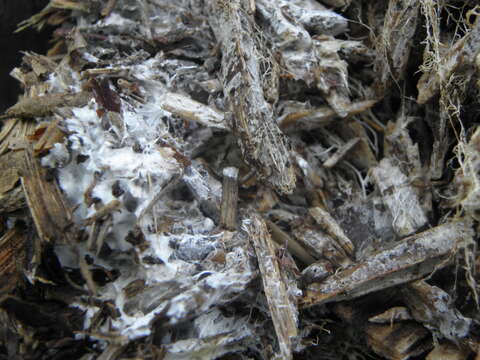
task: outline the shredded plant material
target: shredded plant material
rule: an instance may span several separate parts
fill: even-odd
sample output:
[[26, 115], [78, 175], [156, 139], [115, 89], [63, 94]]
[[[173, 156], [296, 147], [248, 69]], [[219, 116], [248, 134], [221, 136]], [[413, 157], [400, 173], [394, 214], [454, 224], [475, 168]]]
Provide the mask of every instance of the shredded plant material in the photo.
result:
[[478, 280], [478, 226], [480, 207], [480, 131], [477, 125], [480, 48], [479, 6], [470, 1], [392, 0], [378, 2], [338, 0], [51, 0], [44, 9], [18, 24], [18, 31], [55, 26], [47, 55], [26, 51], [11, 75], [23, 86], [23, 96], [0, 116], [0, 359], [205, 359], [474, 359], [480, 348]]

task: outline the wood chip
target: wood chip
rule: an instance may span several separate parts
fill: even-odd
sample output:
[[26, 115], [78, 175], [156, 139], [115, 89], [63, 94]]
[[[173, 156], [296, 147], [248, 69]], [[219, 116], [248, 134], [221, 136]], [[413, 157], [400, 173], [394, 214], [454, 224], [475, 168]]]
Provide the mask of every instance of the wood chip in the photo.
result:
[[[290, 193], [295, 186], [295, 177], [289, 156], [289, 141], [279, 129], [274, 119], [271, 105], [267, 102], [263, 87], [263, 78], [261, 72], [261, 65], [274, 67], [275, 61], [268, 51], [255, 35], [257, 30], [253, 27], [253, 17], [248, 11], [250, 3], [246, 0], [234, 0], [227, 3], [219, 0], [214, 0], [210, 9], [209, 21], [222, 47], [222, 79], [225, 96], [228, 100], [233, 116], [232, 128], [239, 138], [244, 156], [255, 168], [260, 176], [275, 189], [283, 193]], [[265, 58], [265, 65], [258, 61]], [[272, 78], [279, 75], [273, 73]]]
[[228, 230], [233, 231], [237, 228], [237, 213], [238, 191], [238, 169], [233, 167], [228, 167], [223, 170], [223, 176], [222, 199], [220, 223], [222, 226]]
[[270, 312], [277, 336], [279, 347], [279, 354], [282, 359], [292, 359], [292, 351], [298, 335], [296, 306], [291, 300], [288, 294], [287, 286], [282, 280], [280, 269], [275, 252], [275, 248], [265, 223], [260, 216], [253, 214], [252, 218], [243, 222], [243, 227], [248, 234], [249, 239], [255, 249], [256, 254], [262, 278], [265, 293], [269, 306]]
[[57, 184], [55, 179], [47, 180], [45, 169], [41, 167], [39, 160], [32, 154], [32, 150], [27, 150], [24, 156], [24, 166], [22, 170], [21, 180], [27, 203], [34, 221], [38, 234], [43, 241], [48, 242], [73, 242], [73, 236], [70, 231], [73, 224], [70, 209], [65, 205], [63, 196]]
[[302, 302], [304, 306], [320, 305], [328, 302], [352, 299], [372, 292], [418, 279], [441, 267], [457, 248], [459, 241], [473, 235], [468, 221], [455, 221], [431, 229], [405, 239], [392, 248], [373, 255], [364, 262], [352, 266], [328, 278], [320, 283], [315, 283], [308, 286]]
[[308, 209], [310, 214], [320, 226], [322, 226], [325, 232], [326, 232], [335, 239], [339, 246], [349, 257], [354, 258], [354, 246], [350, 239], [346, 235], [343, 230], [331, 215], [326, 211], [318, 207]]

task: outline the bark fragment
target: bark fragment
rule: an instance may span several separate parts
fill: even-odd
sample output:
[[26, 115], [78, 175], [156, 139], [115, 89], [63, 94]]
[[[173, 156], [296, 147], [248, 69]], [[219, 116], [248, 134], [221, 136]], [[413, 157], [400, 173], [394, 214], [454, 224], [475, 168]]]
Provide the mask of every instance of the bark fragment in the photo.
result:
[[[244, 157], [253, 165], [261, 177], [275, 189], [283, 193], [290, 193], [295, 186], [295, 177], [289, 156], [290, 142], [281, 132], [276, 124], [272, 107], [266, 100], [266, 95], [263, 90], [262, 73], [262, 65], [259, 60], [266, 56], [266, 64], [275, 62], [260, 39], [246, 0], [235, 0], [227, 3], [217, 0], [212, 2], [210, 23], [219, 41], [222, 45], [222, 79], [225, 96], [228, 100], [233, 117], [231, 126], [234, 132], [238, 134]], [[272, 77], [279, 76], [273, 72]]]

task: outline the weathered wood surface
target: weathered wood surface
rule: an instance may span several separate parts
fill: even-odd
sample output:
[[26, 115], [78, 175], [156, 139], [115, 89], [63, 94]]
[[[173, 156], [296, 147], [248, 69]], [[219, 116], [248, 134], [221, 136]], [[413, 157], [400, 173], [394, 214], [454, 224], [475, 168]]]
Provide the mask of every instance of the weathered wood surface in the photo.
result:
[[237, 0], [226, 2], [219, 0], [211, 2], [209, 21], [222, 48], [222, 81], [225, 96], [228, 100], [232, 114], [232, 129], [238, 135], [244, 156], [255, 168], [260, 176], [277, 190], [284, 193], [289, 193], [295, 188], [295, 178], [289, 152], [290, 146], [288, 138], [282, 133], [275, 122], [273, 105], [267, 101], [270, 96], [273, 103], [277, 101], [276, 91], [278, 74], [275, 65], [275, 60], [267, 47], [254, 23], [252, 4], [246, 0]]
[[443, 349], [452, 359], [478, 351], [478, 243], [480, 148], [478, 120], [478, 8], [474, 2], [429, 1], [267, 0], [137, 0], [51, 0], [45, 8], [19, 25], [19, 29], [56, 26], [48, 56], [27, 51], [11, 74], [23, 86], [24, 94], [2, 116], [0, 138], [0, 274], [6, 280], [0, 296], [0, 358], [25, 359], [62, 358], [237, 359], [324, 359], [381, 357], [390, 360], [427, 357], [436, 360]]
[[305, 296], [303, 300], [303, 306], [318, 305], [333, 301], [340, 301], [354, 298], [382, 289], [413, 281], [426, 275], [445, 264], [457, 249], [463, 239], [473, 237], [471, 224], [467, 221], [455, 221], [431, 229], [405, 239], [393, 247], [373, 255], [362, 263], [356, 264], [332, 276], [320, 283], [311, 284], [307, 287]]
[[73, 222], [71, 212], [65, 203], [63, 195], [55, 179], [48, 179], [46, 169], [42, 168], [40, 164], [39, 159], [34, 156], [31, 149], [27, 149], [24, 154], [21, 178], [22, 186], [26, 200], [29, 209], [39, 236], [44, 242], [68, 242], [73, 243], [74, 239], [74, 234], [72, 230]]
[[269, 234], [265, 222], [257, 215], [253, 214], [251, 218], [243, 222], [243, 226], [255, 250], [256, 256], [262, 277], [263, 289], [266, 296], [270, 312], [275, 329], [279, 344], [279, 354], [281, 359], [292, 359], [294, 343], [298, 340], [297, 312], [296, 307], [289, 295], [287, 286], [282, 278], [281, 271], [277, 258], [274, 244]]

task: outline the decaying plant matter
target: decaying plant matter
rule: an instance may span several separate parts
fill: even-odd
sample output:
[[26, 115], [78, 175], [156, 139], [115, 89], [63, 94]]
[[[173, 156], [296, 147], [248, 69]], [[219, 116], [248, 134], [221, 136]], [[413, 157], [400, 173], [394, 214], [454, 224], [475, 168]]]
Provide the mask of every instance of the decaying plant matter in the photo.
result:
[[48, 55], [25, 52], [11, 75], [21, 83], [25, 94], [0, 117], [0, 359], [390, 359], [474, 359], [479, 350], [478, 225], [480, 206], [480, 131], [477, 123], [480, 50], [478, 7], [470, 1], [224, 0], [52, 0], [42, 11], [19, 24], [19, 30], [56, 25]]

